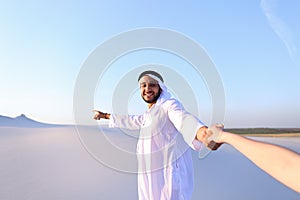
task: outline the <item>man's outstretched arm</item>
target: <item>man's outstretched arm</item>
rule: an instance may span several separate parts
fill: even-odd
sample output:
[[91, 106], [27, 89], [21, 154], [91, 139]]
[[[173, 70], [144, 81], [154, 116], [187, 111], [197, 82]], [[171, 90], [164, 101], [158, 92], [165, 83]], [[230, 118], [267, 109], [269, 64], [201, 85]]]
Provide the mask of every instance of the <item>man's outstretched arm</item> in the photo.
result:
[[116, 115], [102, 112], [97, 110], [93, 110], [94, 114], [94, 119], [97, 120], [106, 119], [110, 120], [109, 123], [109, 127], [114, 128], [118, 127], [119, 128], [123, 128], [132, 130], [136, 130], [140, 129], [143, 122], [143, 115]]

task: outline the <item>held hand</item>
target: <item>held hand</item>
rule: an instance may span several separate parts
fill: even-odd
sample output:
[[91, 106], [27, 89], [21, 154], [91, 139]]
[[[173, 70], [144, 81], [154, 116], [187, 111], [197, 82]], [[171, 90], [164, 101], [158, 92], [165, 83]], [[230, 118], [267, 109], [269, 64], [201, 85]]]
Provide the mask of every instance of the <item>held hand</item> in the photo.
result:
[[204, 142], [206, 146], [212, 150], [216, 150], [224, 143], [221, 140], [221, 138], [224, 126], [223, 124], [215, 124], [209, 127], [205, 139], [204, 137], [205, 142]]
[[196, 136], [196, 139], [201, 142], [204, 143], [205, 143], [206, 138], [207, 140], [208, 134], [207, 136], [208, 132], [207, 133], [208, 128], [206, 126], [202, 126], [202, 127], [198, 129]]
[[94, 119], [96, 120], [100, 120], [101, 118], [105, 119], [109, 119], [107, 117], [108, 114], [107, 113], [103, 113], [103, 112], [97, 110], [93, 110], [94, 114], [95, 112]]

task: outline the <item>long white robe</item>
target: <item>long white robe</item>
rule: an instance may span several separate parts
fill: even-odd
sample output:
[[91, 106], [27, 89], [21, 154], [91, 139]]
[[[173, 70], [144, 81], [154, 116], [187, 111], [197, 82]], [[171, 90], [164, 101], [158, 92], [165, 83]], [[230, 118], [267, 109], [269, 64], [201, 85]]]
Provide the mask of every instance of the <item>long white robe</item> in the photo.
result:
[[201, 145], [195, 141], [195, 136], [198, 129], [204, 124], [185, 110], [180, 102], [174, 99], [166, 98], [162, 95], [155, 104], [142, 115], [116, 115], [112, 114], [110, 120], [110, 127], [115, 127], [131, 129], [140, 129], [140, 133], [137, 148], [138, 163], [139, 167], [138, 178], [138, 190], [139, 200], [186, 200], [191, 199], [194, 185], [193, 170], [193, 166], [190, 146], [194, 149], [199, 149]]

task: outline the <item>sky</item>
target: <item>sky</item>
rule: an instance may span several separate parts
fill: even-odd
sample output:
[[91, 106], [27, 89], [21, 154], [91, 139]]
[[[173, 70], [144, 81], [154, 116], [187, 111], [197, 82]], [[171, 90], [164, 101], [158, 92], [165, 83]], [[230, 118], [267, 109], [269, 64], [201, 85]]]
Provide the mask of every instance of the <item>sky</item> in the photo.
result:
[[[186, 36], [201, 46], [212, 61], [221, 78], [225, 95], [225, 108], [224, 121], [225, 127], [300, 127], [300, 77], [300, 39], [299, 12], [300, 2], [296, 0], [260, 0], [204, 1], [200, 0], [178, 1], [139, 0], [121, 1], [66, 1], [62, 0], [46, 1], [1, 1], [0, 17], [0, 115], [15, 117], [23, 113], [30, 118], [47, 123], [74, 124], [74, 90], [84, 64], [95, 49], [107, 41], [127, 31], [152, 27], [172, 31]], [[99, 79], [94, 94], [94, 107], [111, 113], [114, 92], [121, 78], [137, 67], [151, 63], [168, 67], [185, 79], [195, 93], [200, 118], [207, 124], [211, 124], [212, 106], [211, 94], [203, 77], [193, 71], [193, 67], [178, 55], [156, 49], [144, 49], [118, 57], [107, 69]], [[137, 113], [145, 111], [146, 106], [140, 98], [137, 87], [132, 91], [130, 99], [125, 99], [129, 112]], [[178, 90], [175, 85], [171, 90], [176, 98]], [[194, 105], [183, 105], [188, 109]]]

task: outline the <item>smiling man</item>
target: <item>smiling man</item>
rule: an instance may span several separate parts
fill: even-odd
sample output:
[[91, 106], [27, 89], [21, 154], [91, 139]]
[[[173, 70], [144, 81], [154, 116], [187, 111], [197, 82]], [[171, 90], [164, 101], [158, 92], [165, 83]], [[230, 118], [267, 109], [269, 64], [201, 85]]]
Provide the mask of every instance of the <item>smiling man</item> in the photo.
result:
[[147, 73], [155, 74], [155, 77], [159, 78], [160, 81], [163, 82], [163, 78], [157, 73], [153, 71], [149, 72], [150, 71], [146, 71], [141, 74], [138, 79], [141, 93], [141, 95], [143, 99], [148, 105], [149, 109], [158, 99], [159, 98], [162, 91], [157, 80], [154, 79], [156, 78], [151, 78]]
[[198, 151], [207, 133], [207, 127], [197, 118], [185, 110], [181, 103], [177, 100], [172, 98], [165, 85], [162, 76], [158, 73], [154, 71], [144, 71], [138, 78], [139, 87], [143, 100], [148, 104], [148, 108], [144, 114], [140, 115], [118, 115], [105, 113], [95, 110], [95, 114], [94, 119], [99, 120], [102, 118], [109, 119], [109, 123], [110, 127], [115, 127], [140, 130], [139, 140], [137, 146], [137, 153], [139, 169], [138, 174], [138, 194], [140, 200], [186, 200], [191, 199], [194, 185], [193, 174], [193, 166], [191, 154], [191, 148]]

